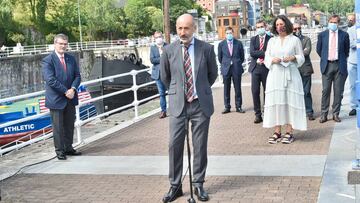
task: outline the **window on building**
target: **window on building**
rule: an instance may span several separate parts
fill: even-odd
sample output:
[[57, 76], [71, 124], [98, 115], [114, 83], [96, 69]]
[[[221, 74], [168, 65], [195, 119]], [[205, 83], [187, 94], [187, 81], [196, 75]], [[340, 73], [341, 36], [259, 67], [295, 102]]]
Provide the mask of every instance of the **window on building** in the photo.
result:
[[226, 26], [229, 26], [229, 19], [224, 19], [223, 23], [225, 27]]
[[221, 19], [219, 19], [218, 22], [218, 26], [221, 26]]
[[237, 25], [236, 20], [236, 18], [233, 18], [232, 21], [232, 26], [233, 26]]

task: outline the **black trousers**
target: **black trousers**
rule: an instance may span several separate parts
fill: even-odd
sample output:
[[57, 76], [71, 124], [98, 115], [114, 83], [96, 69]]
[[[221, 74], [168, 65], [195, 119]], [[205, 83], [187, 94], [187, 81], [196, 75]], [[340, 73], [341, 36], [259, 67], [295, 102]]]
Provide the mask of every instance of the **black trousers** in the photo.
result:
[[56, 154], [62, 154], [66, 152], [74, 150], [72, 146], [73, 142], [74, 126], [75, 118], [75, 106], [70, 102], [69, 101], [64, 109], [50, 109], [50, 111], [52, 123], [54, 142], [55, 150]]
[[242, 100], [241, 83], [241, 79], [242, 75], [240, 74], [236, 74], [234, 69], [232, 65], [231, 64], [229, 71], [227, 75], [223, 75], [224, 91], [224, 102], [225, 108], [229, 109], [231, 108], [230, 101], [230, 95], [231, 83], [231, 79], [232, 79], [234, 87], [235, 93], [235, 102], [236, 108], [241, 108], [242, 104]]
[[266, 81], [268, 73], [268, 69], [263, 65], [257, 64], [252, 73], [251, 74], [251, 88], [253, 100], [254, 111], [256, 116], [260, 116], [262, 115], [261, 110], [260, 88], [260, 85], [262, 85], [264, 91], [263, 94], [264, 99], [265, 99]]
[[311, 89], [312, 82], [311, 75], [303, 76], [302, 74], [301, 76], [303, 84], [304, 96], [306, 111], [307, 114], [313, 114], [312, 100]]

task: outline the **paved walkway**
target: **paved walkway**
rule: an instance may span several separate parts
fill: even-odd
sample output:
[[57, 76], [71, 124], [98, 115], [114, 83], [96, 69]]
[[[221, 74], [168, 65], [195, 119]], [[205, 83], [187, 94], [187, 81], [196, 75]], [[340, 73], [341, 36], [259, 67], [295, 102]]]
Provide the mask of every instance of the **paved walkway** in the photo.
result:
[[[209, 162], [205, 186], [210, 195], [210, 202], [292, 202], [296, 203], [307, 202], [355, 202], [355, 186], [347, 184], [347, 173], [351, 168], [351, 161], [355, 156], [356, 117], [347, 117], [348, 105], [343, 104], [341, 116], [343, 122], [336, 124], [331, 120], [323, 124], [319, 123], [321, 84], [318, 63], [314, 63], [316, 72], [313, 77], [313, 86], [312, 90], [316, 120], [308, 122], [308, 131], [295, 131], [295, 142], [290, 145], [279, 144], [271, 145], [267, 143], [267, 139], [272, 133], [272, 129], [264, 129], [261, 124], [253, 124], [254, 114], [252, 110], [252, 98], [249, 84], [250, 78], [248, 74], [243, 77], [243, 95], [245, 114], [241, 114], [234, 112], [224, 115], [220, 114], [223, 108], [222, 87], [215, 87], [213, 91], [215, 102], [215, 112], [211, 120], [208, 149], [209, 155]], [[159, 120], [156, 115], [152, 115], [141, 121], [123, 129], [117, 126], [106, 130], [109, 135], [85, 145], [79, 149], [85, 154], [80, 157], [70, 157], [65, 161], [52, 160], [26, 169], [22, 173], [1, 182], [2, 197], [4, 202], [142, 202], [160, 202], [169, 187], [167, 175], [168, 168], [167, 157], [168, 129], [168, 118]], [[186, 202], [189, 197], [188, 177], [186, 176], [183, 185], [184, 195], [175, 202]], [[317, 56], [312, 56], [315, 62]]]

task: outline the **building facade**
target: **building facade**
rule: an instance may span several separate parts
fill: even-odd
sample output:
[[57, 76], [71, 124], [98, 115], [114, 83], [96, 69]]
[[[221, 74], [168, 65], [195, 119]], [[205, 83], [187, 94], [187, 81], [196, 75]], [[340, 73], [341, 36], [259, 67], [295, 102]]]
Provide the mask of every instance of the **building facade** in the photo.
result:
[[311, 26], [312, 24], [312, 17], [311, 10], [308, 5], [300, 4], [295, 4], [291, 6], [288, 6], [286, 9], [286, 13], [290, 16], [290, 20], [294, 22], [299, 22], [304, 25]]
[[215, 4], [216, 0], [196, 0], [196, 3], [202, 7], [203, 8], [210, 13], [214, 13], [215, 11]]
[[215, 15], [217, 19], [220, 16], [238, 16], [240, 25], [248, 26], [248, 12], [247, 5], [248, 5], [246, 0], [218, 0], [215, 4]]
[[271, 14], [275, 16], [280, 14], [280, 0], [258, 0], [260, 7], [261, 15], [266, 15], [266, 14], [270, 15]]

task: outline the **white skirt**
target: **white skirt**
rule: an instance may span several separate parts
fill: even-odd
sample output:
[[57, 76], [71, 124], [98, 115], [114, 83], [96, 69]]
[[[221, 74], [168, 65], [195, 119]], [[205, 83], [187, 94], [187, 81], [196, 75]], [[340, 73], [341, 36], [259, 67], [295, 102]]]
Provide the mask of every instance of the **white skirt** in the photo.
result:
[[302, 80], [298, 69], [294, 66], [282, 67], [284, 66], [273, 65], [268, 74], [266, 86], [265, 96], [264, 115], [263, 127], [268, 128], [274, 127], [278, 125], [292, 124], [293, 129], [302, 130], [306, 130], [307, 128], [306, 113]]

